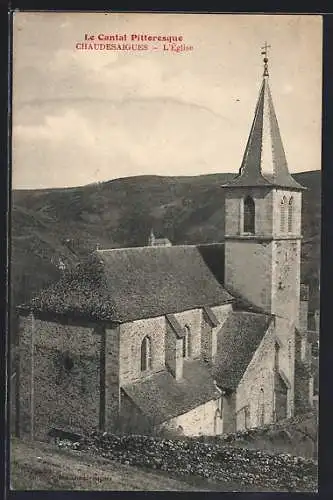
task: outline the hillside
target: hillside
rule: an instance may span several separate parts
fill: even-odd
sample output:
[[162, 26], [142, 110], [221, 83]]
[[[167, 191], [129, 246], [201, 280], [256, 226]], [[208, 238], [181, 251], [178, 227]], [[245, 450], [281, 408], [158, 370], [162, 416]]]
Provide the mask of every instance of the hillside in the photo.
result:
[[[13, 306], [29, 299], [33, 293], [59, 277], [57, 265], [60, 259], [69, 267], [73, 266], [81, 256], [92, 250], [99, 244], [101, 248], [146, 245], [151, 226], [156, 234], [169, 238], [174, 244], [220, 242], [224, 239], [224, 193], [220, 186], [232, 178], [234, 174], [213, 174], [193, 177], [174, 177], [142, 176], [126, 178], [75, 188], [12, 191], [12, 218], [11, 281]], [[320, 252], [321, 171], [299, 173], [294, 176], [297, 181], [309, 189], [303, 194], [303, 218], [302, 281], [310, 283], [313, 290], [317, 289]]]

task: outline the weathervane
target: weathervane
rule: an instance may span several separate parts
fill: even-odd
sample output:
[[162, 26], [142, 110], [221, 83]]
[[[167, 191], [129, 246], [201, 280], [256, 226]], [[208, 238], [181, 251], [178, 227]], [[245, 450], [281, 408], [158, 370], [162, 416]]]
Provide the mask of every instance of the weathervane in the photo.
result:
[[264, 64], [264, 71], [263, 75], [264, 77], [269, 76], [268, 69], [268, 49], [272, 47], [269, 44], [268, 46], [266, 41], [265, 44], [261, 49], [261, 55], [264, 55], [264, 60], [263, 58]]

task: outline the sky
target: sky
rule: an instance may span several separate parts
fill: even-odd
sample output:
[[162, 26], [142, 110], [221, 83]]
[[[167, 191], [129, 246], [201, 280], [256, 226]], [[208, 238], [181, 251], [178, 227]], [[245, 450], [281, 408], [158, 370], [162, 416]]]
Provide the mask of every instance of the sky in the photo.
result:
[[[265, 41], [270, 44], [269, 55], [270, 88], [291, 173], [321, 169], [322, 35], [322, 16], [302, 15], [142, 14], [94, 13], [18, 13], [14, 15], [13, 38], [12, 162], [12, 188], [19, 189], [76, 186], [142, 174], [165, 175], [194, 175], [228, 172], [238, 172], [250, 129], [263, 73], [261, 48]], [[163, 50], [163, 42], [149, 43], [147, 51], [79, 50], [75, 45], [84, 41], [85, 34], [92, 35], [138, 34], [182, 36], [185, 44], [194, 50], [178, 52]]]

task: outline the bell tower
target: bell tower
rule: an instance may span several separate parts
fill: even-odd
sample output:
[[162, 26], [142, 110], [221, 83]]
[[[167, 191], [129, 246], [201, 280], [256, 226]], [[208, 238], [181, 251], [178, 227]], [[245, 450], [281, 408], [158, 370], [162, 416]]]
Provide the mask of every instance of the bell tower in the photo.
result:
[[269, 85], [268, 47], [266, 43], [262, 50], [264, 68], [261, 86], [251, 129], [238, 175], [223, 187], [225, 191], [225, 285], [230, 291], [240, 295], [256, 306], [274, 315], [288, 319], [297, 327], [299, 319], [300, 289], [301, 227], [301, 214], [302, 192], [305, 188], [296, 182], [289, 172], [283, 145]]

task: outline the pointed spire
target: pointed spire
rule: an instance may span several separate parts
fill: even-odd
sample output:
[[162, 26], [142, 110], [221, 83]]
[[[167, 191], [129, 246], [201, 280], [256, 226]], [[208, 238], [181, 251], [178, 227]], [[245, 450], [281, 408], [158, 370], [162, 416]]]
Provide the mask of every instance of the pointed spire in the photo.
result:
[[264, 56], [263, 60], [264, 64], [263, 79], [255, 111], [254, 118], [239, 173], [226, 187], [238, 186], [242, 186], [246, 187], [271, 185], [296, 189], [305, 189], [293, 179], [289, 172], [286, 158], [271, 94], [268, 81], [269, 76], [268, 65], [268, 49], [271, 47], [265, 42], [260, 54]]
[[265, 78], [269, 76], [268, 67], [268, 50], [271, 46], [266, 44], [268, 43], [266, 41], [265, 44], [261, 49], [261, 55], [263, 55], [265, 56], [263, 60], [264, 62], [264, 70], [263, 77]]

